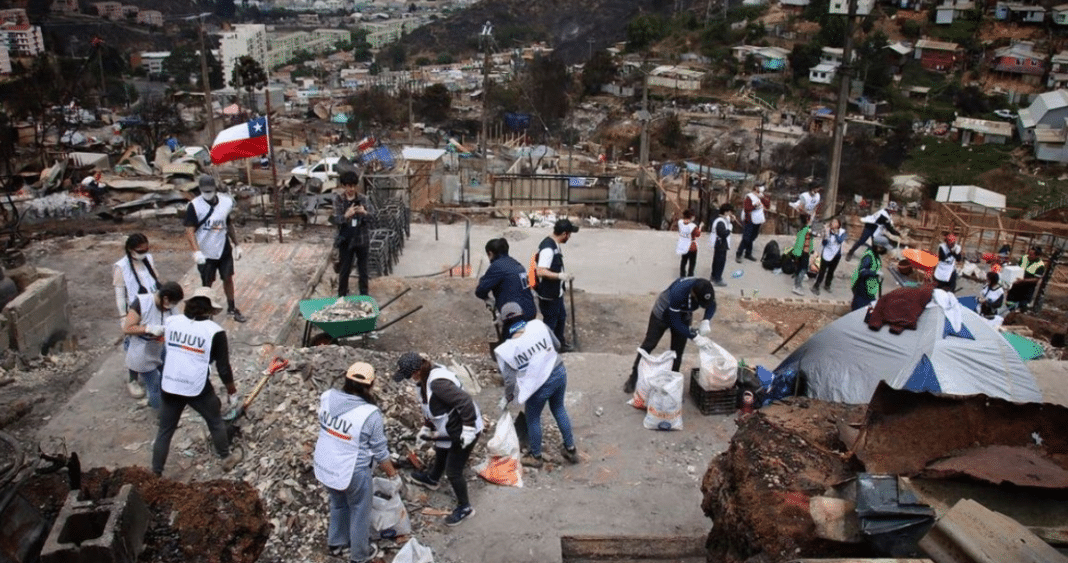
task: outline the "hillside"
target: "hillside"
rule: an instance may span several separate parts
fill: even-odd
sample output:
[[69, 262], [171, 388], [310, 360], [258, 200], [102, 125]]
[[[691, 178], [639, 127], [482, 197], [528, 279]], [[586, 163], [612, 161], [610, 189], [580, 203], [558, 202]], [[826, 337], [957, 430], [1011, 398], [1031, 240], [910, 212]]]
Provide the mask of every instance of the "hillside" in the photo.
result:
[[676, 2], [665, 0], [548, 0], [540, 2], [531, 2], [527, 0], [484, 0], [466, 9], [414, 31], [405, 41], [410, 54], [431, 56], [443, 52], [458, 55], [468, 54], [477, 49], [477, 38], [485, 21], [492, 22], [498, 51], [519, 47], [519, 40], [540, 39], [547, 41], [564, 62], [571, 64], [587, 60], [590, 51], [604, 48], [624, 39], [627, 22], [641, 14], [671, 15], [677, 10], [687, 10], [697, 6], [703, 11], [707, 3], [694, 0], [680, 0]]

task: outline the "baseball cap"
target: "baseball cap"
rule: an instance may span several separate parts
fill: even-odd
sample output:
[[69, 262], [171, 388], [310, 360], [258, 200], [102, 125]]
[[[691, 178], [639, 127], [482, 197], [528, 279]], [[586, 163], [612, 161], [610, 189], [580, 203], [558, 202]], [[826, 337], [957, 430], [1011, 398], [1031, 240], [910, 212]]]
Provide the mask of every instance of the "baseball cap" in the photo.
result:
[[216, 180], [210, 175], [206, 174], [202, 174], [199, 178], [198, 183], [199, 188], [203, 191], [206, 188], [213, 191], [217, 188]]
[[946, 239], [947, 243], [952, 244], [956, 242], [957, 241], [957, 237], [953, 234], [947, 234]]
[[707, 308], [714, 300], [714, 289], [712, 284], [709, 280], [701, 278], [701, 279], [696, 280], [692, 287], [692, 291], [696, 297], [699, 306]]
[[503, 305], [498, 316], [497, 323], [498, 325], [502, 325], [513, 319], [522, 318], [523, 314], [521, 306], [514, 302], [510, 302]]
[[405, 352], [398, 360], [397, 364], [398, 368], [393, 376], [393, 381], [402, 381], [411, 378], [414, 373], [422, 366], [424, 360], [417, 352]]
[[579, 231], [579, 227], [575, 226], [570, 220], [565, 218], [557, 221], [554, 225], [554, 234], [562, 234], [566, 232], [572, 233], [576, 233]]
[[223, 308], [220, 304], [214, 291], [208, 287], [199, 287], [194, 292], [187, 300], [199, 298], [204, 298], [208, 299], [212, 308], [220, 312]]
[[375, 372], [373, 366], [365, 362], [355, 362], [347, 370], [345, 376], [346, 378], [356, 382], [368, 385], [372, 384], [375, 379]]

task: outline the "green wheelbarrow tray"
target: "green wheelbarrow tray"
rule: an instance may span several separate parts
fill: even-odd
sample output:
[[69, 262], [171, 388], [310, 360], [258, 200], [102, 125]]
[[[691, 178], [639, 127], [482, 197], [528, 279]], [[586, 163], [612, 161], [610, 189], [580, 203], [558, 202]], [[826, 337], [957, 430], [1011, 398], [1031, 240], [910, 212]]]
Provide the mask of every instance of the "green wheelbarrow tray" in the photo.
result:
[[357, 295], [344, 297], [347, 302], [369, 302], [373, 305], [374, 315], [362, 318], [331, 321], [318, 321], [312, 320], [312, 316], [319, 311], [337, 302], [338, 297], [329, 297], [304, 300], [299, 303], [299, 307], [302, 317], [307, 321], [321, 330], [329, 336], [335, 339], [375, 331], [380, 311], [377, 303], [371, 296]]

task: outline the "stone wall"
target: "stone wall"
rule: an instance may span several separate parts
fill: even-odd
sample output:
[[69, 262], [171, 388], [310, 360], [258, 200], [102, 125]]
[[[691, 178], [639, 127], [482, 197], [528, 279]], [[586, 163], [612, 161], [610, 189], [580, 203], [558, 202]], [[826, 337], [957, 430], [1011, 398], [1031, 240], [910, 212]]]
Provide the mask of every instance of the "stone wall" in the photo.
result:
[[6, 343], [9, 347], [22, 353], [28, 357], [36, 357], [42, 353], [42, 347], [69, 338], [71, 327], [71, 314], [65, 274], [61, 272], [38, 267], [38, 279], [33, 282], [3, 309], [3, 315], [9, 337]]

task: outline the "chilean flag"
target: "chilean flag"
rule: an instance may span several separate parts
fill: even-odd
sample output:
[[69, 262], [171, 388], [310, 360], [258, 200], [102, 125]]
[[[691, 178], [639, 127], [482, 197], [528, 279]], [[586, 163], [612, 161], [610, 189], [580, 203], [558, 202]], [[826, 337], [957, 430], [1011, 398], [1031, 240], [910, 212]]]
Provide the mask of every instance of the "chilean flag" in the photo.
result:
[[242, 124], [225, 129], [216, 136], [210, 152], [211, 161], [215, 164], [220, 164], [238, 159], [259, 156], [269, 152], [268, 129], [266, 117], [260, 117]]

